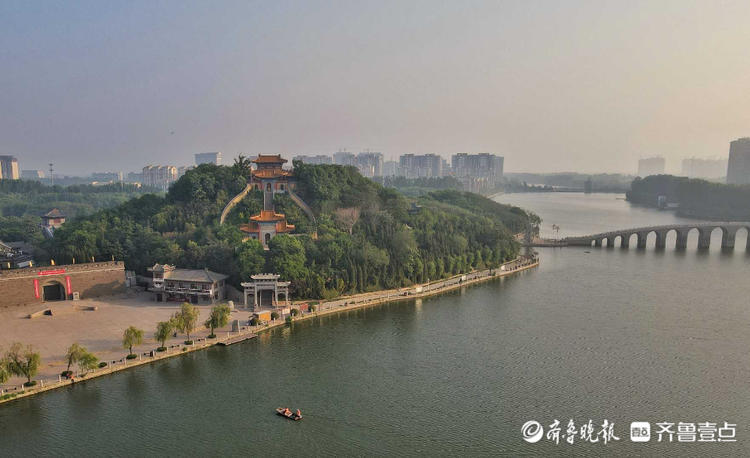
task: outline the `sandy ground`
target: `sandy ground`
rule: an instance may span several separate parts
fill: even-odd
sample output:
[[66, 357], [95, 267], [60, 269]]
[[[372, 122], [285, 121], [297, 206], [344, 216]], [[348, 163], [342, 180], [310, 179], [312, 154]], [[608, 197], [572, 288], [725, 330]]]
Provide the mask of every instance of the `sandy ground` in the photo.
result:
[[[135, 353], [146, 352], [159, 346], [153, 337], [157, 322], [167, 320], [181, 306], [178, 302], [162, 303], [154, 302], [149, 292], [98, 299], [47, 303], [42, 308], [38, 305], [8, 309], [0, 308], [0, 352], [4, 353], [13, 342], [32, 345], [42, 355], [42, 364], [36, 379], [57, 379], [58, 374], [66, 369], [65, 354], [70, 343], [79, 342], [103, 361], [121, 360], [128, 352], [121, 345], [123, 330], [132, 325], [144, 331], [144, 343], [133, 349]], [[210, 332], [202, 326], [210, 311], [211, 305], [196, 305], [200, 312], [199, 327], [191, 337], [204, 337]], [[220, 330], [225, 331], [231, 329], [231, 319], [249, 320], [250, 311], [239, 310], [232, 313], [229, 326]], [[45, 308], [53, 308], [53, 316], [42, 316], [32, 319], [27, 318], [28, 314]], [[186, 339], [183, 334], [175, 338], [170, 338], [167, 345], [180, 343]], [[97, 311], [75, 310], [74, 306], [97, 306]], [[26, 380], [15, 377], [4, 385], [17, 385]]]

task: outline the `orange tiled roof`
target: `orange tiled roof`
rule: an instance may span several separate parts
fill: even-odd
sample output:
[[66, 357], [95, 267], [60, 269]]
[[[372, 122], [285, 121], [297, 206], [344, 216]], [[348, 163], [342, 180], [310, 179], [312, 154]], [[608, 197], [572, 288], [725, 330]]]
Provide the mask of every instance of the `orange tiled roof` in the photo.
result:
[[253, 221], [263, 222], [278, 221], [285, 219], [285, 215], [276, 213], [270, 210], [262, 210], [259, 214], [251, 216], [250, 219]]
[[247, 224], [243, 224], [239, 226], [240, 231], [247, 233], [257, 233], [259, 232], [259, 228], [258, 224], [253, 222], [254, 223]]
[[259, 154], [256, 159], [255, 159], [250, 162], [257, 163], [277, 163], [282, 164], [288, 162], [286, 159], [281, 158], [281, 155], [263, 155]]
[[58, 208], [54, 208], [42, 216], [48, 218], [64, 218], [65, 216]]
[[252, 173], [253, 177], [262, 178], [269, 178], [288, 177], [292, 176], [293, 172], [280, 169], [262, 169], [258, 170], [253, 170]]
[[279, 233], [285, 233], [294, 231], [295, 227], [294, 225], [288, 224], [285, 220], [283, 221], [277, 222], [276, 227], [276, 232]]

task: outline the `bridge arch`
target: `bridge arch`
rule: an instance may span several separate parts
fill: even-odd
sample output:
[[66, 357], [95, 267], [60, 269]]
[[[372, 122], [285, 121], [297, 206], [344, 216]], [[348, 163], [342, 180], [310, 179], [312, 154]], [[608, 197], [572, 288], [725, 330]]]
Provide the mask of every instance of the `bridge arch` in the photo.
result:
[[656, 246], [657, 242], [658, 236], [657, 232], [654, 230], [647, 230], [645, 234], [646, 244], [646, 246]]
[[663, 250], [668, 244], [679, 250], [687, 248], [688, 244], [701, 250], [709, 248], [713, 240], [714, 245], [720, 242], [723, 249], [731, 250], [735, 248], [736, 243], [744, 244], [745, 249], [750, 252], [750, 236], [750, 222], [718, 222], [714, 223], [696, 222], [687, 224], [676, 224], [617, 230], [585, 236], [569, 237], [560, 241], [567, 245], [605, 247], [615, 247], [630, 248], [634, 236], [638, 249], [644, 249], [649, 245]]
[[744, 246], [746, 251], [750, 252], [750, 226], [739, 226], [735, 234], [735, 244], [740, 247]]
[[636, 233], [628, 231], [624, 233], [621, 237], [621, 245], [620, 243], [621, 248], [626, 249], [630, 248], [631, 244], [633, 246], [637, 245], [638, 237]]
[[666, 248], [668, 244], [672, 248], [676, 248], [677, 242], [680, 236], [680, 232], [678, 228], [672, 227], [674, 228], [669, 228], [663, 231], [664, 237], [664, 247]]
[[617, 234], [611, 237], [612, 241], [611, 247], [615, 247], [617, 246], [622, 247], [624, 242], [625, 236], [624, 234]]

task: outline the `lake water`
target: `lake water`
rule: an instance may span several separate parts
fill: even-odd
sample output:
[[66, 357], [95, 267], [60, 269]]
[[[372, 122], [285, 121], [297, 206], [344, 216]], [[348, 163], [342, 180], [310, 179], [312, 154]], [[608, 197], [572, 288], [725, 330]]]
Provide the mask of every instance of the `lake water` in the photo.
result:
[[[536, 270], [440, 296], [344, 313], [274, 331], [255, 340], [223, 349], [218, 347], [0, 406], [0, 456], [73, 456], [394, 455], [575, 455], [750, 456], [750, 289], [750, 257], [740, 248], [735, 253], [674, 251], [566, 248], [539, 250], [543, 264]], [[551, 233], [551, 224], [560, 225], [560, 236], [678, 221], [672, 214], [634, 207], [613, 195], [557, 194], [507, 194], [497, 199], [536, 211], [544, 220], [543, 235]], [[564, 432], [570, 418], [578, 428], [590, 419], [598, 427], [606, 419], [613, 423], [618, 442], [557, 444], [545, 438], [534, 444], [523, 441], [520, 427], [528, 420], [540, 421], [546, 429], [557, 418]], [[656, 422], [737, 423], [736, 443], [677, 443], [656, 442]], [[634, 421], [649, 421], [654, 429], [649, 443], [631, 443], [628, 426]], [[275, 415], [273, 409], [281, 405], [301, 408], [306, 419], [292, 423]], [[744, 248], [744, 235], [736, 243]]]

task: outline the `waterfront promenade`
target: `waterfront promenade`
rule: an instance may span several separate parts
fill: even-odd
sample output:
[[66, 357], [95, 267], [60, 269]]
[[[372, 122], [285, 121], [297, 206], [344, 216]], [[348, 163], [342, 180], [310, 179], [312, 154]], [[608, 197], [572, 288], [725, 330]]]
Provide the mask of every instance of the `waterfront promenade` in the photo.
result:
[[[538, 258], [521, 257], [498, 268], [473, 272], [419, 285], [404, 288], [366, 293], [339, 298], [318, 304], [315, 312], [304, 313], [294, 318], [294, 322], [400, 300], [408, 300], [442, 293], [473, 284], [509, 275], [538, 266]], [[253, 338], [258, 334], [286, 324], [284, 318], [259, 326], [241, 326], [238, 332], [230, 332], [225, 328], [216, 331], [217, 339], [206, 339], [207, 330], [196, 331], [193, 346], [182, 345], [183, 335], [167, 342], [168, 351], [150, 353], [158, 345], [150, 338], [153, 331], [144, 326], [145, 336], [144, 343], [134, 350], [139, 357], [133, 360], [124, 360], [125, 350], [120, 350], [118, 359], [101, 358], [109, 363], [107, 367], [90, 371], [83, 377], [77, 377], [78, 382], [124, 370], [141, 365], [195, 351], [219, 344], [228, 344], [246, 338]], [[13, 396], [0, 401], [2, 403], [72, 384], [71, 380], [60, 379], [55, 373], [65, 368], [59, 360], [55, 365], [43, 360], [47, 368], [53, 368], [55, 372], [43, 371], [37, 379], [38, 385], [29, 389], [24, 389], [19, 378], [14, 379], [12, 383], [1, 386], [2, 394]], [[238, 319], [242, 323], [247, 323], [250, 311], [242, 308], [232, 313], [232, 320]], [[121, 338], [121, 331], [118, 327], [107, 344], [109, 347], [116, 346]], [[74, 340], [67, 339], [57, 342], [58, 352], [63, 352]], [[101, 356], [94, 347], [89, 347], [97, 356]], [[208, 312], [206, 306], [200, 315]], [[25, 343], [30, 340], [18, 338]], [[94, 314], [98, 312], [79, 312]], [[169, 310], [176, 310], [177, 305]], [[155, 328], [155, 321], [150, 327]], [[122, 329], [128, 326], [123, 324]]]

